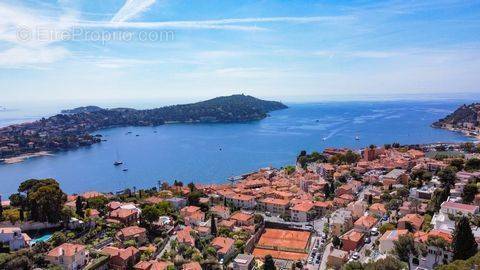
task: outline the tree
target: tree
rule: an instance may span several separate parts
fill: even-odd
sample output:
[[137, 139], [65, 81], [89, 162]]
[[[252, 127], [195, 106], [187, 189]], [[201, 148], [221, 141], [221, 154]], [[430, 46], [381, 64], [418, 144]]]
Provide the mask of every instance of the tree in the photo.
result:
[[197, 190], [194, 191], [189, 193], [187, 198], [188, 202], [189, 205], [198, 206], [199, 206], [200, 202], [200, 199], [202, 195], [202, 193]]
[[387, 256], [386, 258], [382, 259], [380, 259], [374, 262], [370, 262], [364, 265], [364, 270], [393, 270], [406, 269], [408, 266], [392, 256]]
[[432, 196], [432, 198], [429, 203], [428, 206], [428, 211], [431, 213], [438, 212], [440, 208], [442, 203], [447, 200], [447, 199], [450, 194], [450, 190], [449, 186], [444, 188], [440, 188], [436, 190], [435, 191]]
[[413, 237], [409, 234], [400, 236], [399, 237], [398, 241], [394, 241], [394, 250], [399, 259], [404, 262], [409, 262], [410, 255], [412, 254], [416, 254], [416, 253], [415, 245]]
[[459, 171], [463, 170], [464, 166], [464, 160], [460, 158], [455, 158], [457, 159], [453, 159], [450, 163], [450, 166], [455, 167], [457, 171]]
[[211, 219], [211, 233], [213, 236], [217, 236], [217, 232], [216, 219], [215, 214], [212, 214]]
[[192, 192], [197, 190], [197, 189], [194, 183], [192, 182], [191, 182], [187, 185], [191, 193]]
[[465, 170], [470, 171], [475, 171], [480, 170], [480, 159], [476, 158], [472, 158], [468, 160], [467, 161], [465, 165]]
[[84, 218], [85, 214], [83, 207], [84, 207], [83, 203], [84, 201], [82, 196], [77, 196], [76, 201], [76, 213], [80, 218]]
[[379, 229], [380, 233], [383, 234], [387, 231], [392, 230], [393, 230], [397, 227], [393, 224], [389, 223], [385, 223], [381, 225]]
[[463, 202], [467, 204], [472, 202], [473, 201], [478, 190], [476, 183], [468, 183], [464, 188], [462, 194], [462, 198]]
[[331, 191], [328, 183], [327, 182], [324, 186], [323, 190], [324, 192], [325, 198], [329, 198], [331, 193], [329, 192]]
[[345, 265], [344, 266], [342, 269], [345, 270], [364, 270], [364, 269], [363, 265], [359, 262], [355, 261], [350, 261], [352, 262], [349, 262]]
[[18, 190], [21, 193], [26, 193], [26, 199], [24, 204], [27, 206], [30, 211], [30, 218], [35, 221], [55, 223], [61, 219], [61, 212], [63, 205], [66, 201], [66, 194], [61, 190], [57, 181], [53, 179], [43, 179], [39, 180], [35, 179], [31, 179], [21, 183]]
[[342, 243], [340, 239], [337, 235], [334, 235], [332, 239], [332, 243], [334, 247], [338, 248], [340, 247]]
[[149, 223], [152, 223], [158, 220], [161, 214], [161, 211], [156, 207], [151, 205], [147, 205], [142, 211], [141, 215], [142, 219]]
[[55, 232], [52, 236], [50, 240], [49, 240], [52, 244], [55, 247], [60, 245], [66, 242], [67, 240], [67, 239], [64, 233], [60, 232]]
[[21, 256], [15, 257], [5, 265], [5, 269], [10, 270], [26, 270], [33, 269], [33, 263], [27, 256], [23, 255]]
[[468, 218], [464, 216], [457, 222], [455, 230], [453, 234], [453, 254], [454, 252], [453, 260], [464, 260], [469, 258], [473, 256], [477, 251], [477, 244], [473, 235], [469, 222]]
[[449, 166], [444, 169], [441, 170], [438, 174], [438, 176], [444, 187], [451, 187], [455, 184], [456, 176], [456, 168], [451, 166]]
[[266, 255], [264, 261], [264, 270], [276, 270], [276, 267], [272, 256], [270, 255]]

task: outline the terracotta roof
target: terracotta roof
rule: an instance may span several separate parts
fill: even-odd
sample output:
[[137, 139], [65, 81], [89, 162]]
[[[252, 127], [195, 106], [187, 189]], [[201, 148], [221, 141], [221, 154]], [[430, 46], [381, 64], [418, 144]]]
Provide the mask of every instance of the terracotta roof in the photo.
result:
[[135, 256], [139, 251], [137, 248], [133, 247], [129, 247], [125, 249], [115, 247], [111, 246], [108, 246], [101, 250], [102, 252], [107, 254], [111, 256], [112, 257], [118, 256], [120, 258], [125, 261], [129, 259], [131, 256]]
[[368, 215], [360, 217], [357, 221], [355, 221], [354, 225], [356, 226], [360, 226], [368, 229], [372, 228], [377, 222], [377, 220], [375, 217]]
[[229, 212], [229, 208], [225, 206], [221, 205], [216, 205], [210, 208], [211, 213], [212, 212], [223, 213], [227, 213]]
[[301, 212], [307, 212], [311, 210], [314, 206], [314, 203], [309, 201], [305, 201], [307, 202], [302, 202], [298, 204], [297, 204], [290, 209], [296, 211]]
[[202, 270], [201, 265], [197, 262], [189, 262], [191, 263], [187, 263], [182, 266], [183, 270]]
[[242, 201], [249, 201], [255, 199], [255, 197], [253, 196], [242, 194], [236, 193], [232, 193], [234, 194], [228, 194], [226, 197], [228, 198], [237, 200]]
[[230, 228], [234, 226], [236, 222], [237, 221], [233, 220], [227, 219], [229, 220], [223, 220], [217, 225], [220, 227], [225, 227]]
[[340, 239], [345, 240], [349, 240], [355, 242], [359, 242], [364, 236], [364, 234], [356, 231], [355, 230], [351, 230], [340, 237], [342, 238]]
[[459, 203], [448, 201], [444, 202], [443, 202], [441, 206], [443, 209], [443, 207], [455, 209], [460, 211], [464, 211], [473, 212], [478, 211], [478, 206], [466, 204]]
[[83, 193], [81, 196], [85, 198], [86, 199], [98, 197], [105, 196], [101, 193], [96, 191], [90, 191]]
[[235, 213], [230, 217], [230, 219], [244, 222], [250, 221], [249, 220], [254, 218], [254, 216], [250, 214], [248, 214], [240, 211]]
[[419, 228], [422, 226], [424, 219], [424, 217], [420, 215], [416, 214], [408, 214], [397, 221], [399, 222], [407, 222], [411, 224], [413, 226], [418, 229]]
[[192, 230], [193, 229], [189, 226], [188, 226], [184, 228], [184, 229], [177, 232], [177, 238], [180, 243], [187, 243], [193, 246], [195, 243], [194, 239], [193, 238], [190, 233]]
[[216, 237], [216, 238], [212, 240], [211, 245], [216, 248], [217, 248], [218, 252], [225, 254], [229, 251], [234, 244], [234, 239], [223, 237]]
[[387, 212], [385, 207], [386, 206], [380, 203], [376, 203], [372, 204], [369, 208], [369, 210], [376, 211], [380, 212], [385, 213]]
[[259, 201], [262, 203], [267, 204], [271, 204], [283, 206], [287, 206], [289, 204], [289, 200], [285, 199], [267, 198], [264, 199]]
[[415, 233], [414, 236], [414, 237], [416, 241], [425, 243], [428, 239], [430, 237], [440, 237], [447, 241], [448, 243], [452, 243], [453, 239], [452, 235], [450, 232], [441, 230], [434, 229], [427, 233], [420, 231]]
[[112, 218], [126, 218], [132, 215], [136, 215], [137, 213], [138, 212], [132, 209], [125, 209], [119, 208], [117, 209], [112, 211], [109, 216]]
[[136, 226], [129, 226], [131, 227], [122, 228], [120, 231], [121, 234], [125, 237], [136, 236], [134, 235], [142, 234], [146, 232], [146, 230], [147, 229]]
[[149, 261], [141, 261], [134, 266], [134, 269], [137, 270], [163, 270], [167, 269], [167, 267], [171, 265], [173, 266], [173, 263], [169, 262], [161, 261], [151, 260]]
[[47, 253], [47, 256], [54, 257], [66, 256], [69, 257], [73, 256], [79, 252], [80, 252], [86, 249], [84, 245], [68, 243], [65, 243], [51, 250]]
[[179, 211], [183, 214], [191, 215], [192, 214], [198, 211], [201, 211], [200, 207], [194, 206], [187, 206], [183, 208]]

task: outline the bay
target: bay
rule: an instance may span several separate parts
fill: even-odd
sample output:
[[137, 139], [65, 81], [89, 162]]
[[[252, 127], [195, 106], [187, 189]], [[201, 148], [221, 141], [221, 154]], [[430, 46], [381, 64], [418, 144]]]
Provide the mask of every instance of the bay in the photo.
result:
[[[330, 102], [302, 104], [289, 104], [289, 109], [272, 112], [268, 118], [255, 122], [226, 124], [172, 124], [155, 127], [125, 127], [98, 131], [107, 141], [90, 147], [56, 153], [52, 156], [33, 158], [20, 163], [8, 165], [0, 165], [0, 194], [4, 197], [15, 192], [20, 182], [32, 178], [54, 178], [59, 181], [63, 190], [68, 193], [77, 193], [92, 190], [112, 192], [126, 188], [149, 188], [157, 185], [157, 181], [167, 181], [180, 180], [184, 182], [209, 183], [224, 182], [228, 177], [247, 173], [266, 166], [279, 167], [294, 163], [296, 157], [301, 150], [320, 151], [326, 147], [347, 147], [358, 149], [372, 144], [379, 145], [396, 142], [407, 144], [442, 142], [458, 142], [472, 140], [458, 133], [431, 128], [430, 124], [436, 120], [445, 116], [465, 102], [461, 100], [437, 100], [431, 101]], [[4, 115], [0, 114], [0, 124], [5, 125], [17, 122], [34, 120], [41, 117], [39, 110], [32, 114], [24, 110], [13, 110]], [[121, 167], [112, 166], [118, 155], [124, 163]], [[357, 135], [360, 139], [354, 140]]]

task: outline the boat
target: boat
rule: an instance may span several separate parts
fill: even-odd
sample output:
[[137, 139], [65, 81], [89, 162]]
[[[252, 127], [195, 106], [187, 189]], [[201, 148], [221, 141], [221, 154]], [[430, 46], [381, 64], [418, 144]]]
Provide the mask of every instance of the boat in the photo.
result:
[[357, 136], [356, 135], [355, 140], [360, 140], [359, 136]]
[[126, 168], [121, 171], [127, 172], [129, 170]]
[[123, 164], [123, 161], [120, 160], [118, 150], [116, 152], [116, 161], [112, 164], [115, 166], [119, 166]]

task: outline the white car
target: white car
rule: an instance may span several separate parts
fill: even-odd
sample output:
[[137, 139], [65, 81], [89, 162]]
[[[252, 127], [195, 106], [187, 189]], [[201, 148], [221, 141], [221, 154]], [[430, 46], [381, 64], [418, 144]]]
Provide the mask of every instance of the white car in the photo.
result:
[[351, 258], [354, 260], [359, 260], [360, 258], [360, 256], [358, 252], [355, 252], [352, 256]]

